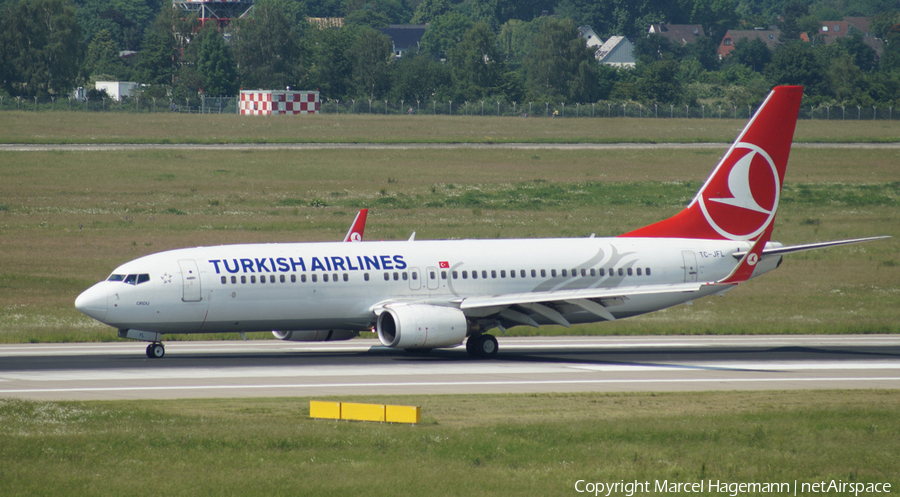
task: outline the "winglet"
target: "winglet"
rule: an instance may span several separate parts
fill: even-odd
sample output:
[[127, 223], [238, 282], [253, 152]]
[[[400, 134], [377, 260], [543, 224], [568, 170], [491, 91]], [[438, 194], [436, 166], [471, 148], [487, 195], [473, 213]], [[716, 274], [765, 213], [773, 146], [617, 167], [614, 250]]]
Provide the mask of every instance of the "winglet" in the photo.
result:
[[368, 209], [364, 208], [359, 211], [354, 221], [346, 235], [343, 241], [346, 242], [355, 242], [362, 241], [366, 222]]

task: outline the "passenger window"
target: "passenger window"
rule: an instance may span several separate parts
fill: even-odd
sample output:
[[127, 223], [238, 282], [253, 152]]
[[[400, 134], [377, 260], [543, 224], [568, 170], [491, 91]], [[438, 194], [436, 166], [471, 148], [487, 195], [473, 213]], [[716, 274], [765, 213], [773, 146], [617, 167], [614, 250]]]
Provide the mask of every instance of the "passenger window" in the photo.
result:
[[400, 274], [402, 275], [401, 276], [402, 280], [407, 281], [408, 279], [408, 273], [404, 272]]
[[411, 273], [411, 276], [413, 280], [417, 280], [418, 279], [417, 277], [418, 273], [414, 271], [414, 272]]
[[317, 282], [317, 276], [316, 274], [312, 274], [311, 277], [311, 282], [313, 282], [313, 283]]
[[394, 281], [398, 281], [399, 279], [399, 274], [396, 272], [394, 272], [393, 275], [393, 279]]
[[348, 282], [349, 280], [348, 274], [344, 273], [343, 276], [343, 280], [344, 282]]
[[515, 270], [511, 270], [510, 272], [510, 276], [511, 278], [515, 278], [516, 276], [516, 272]]
[[264, 275], [262, 276], [260, 276], [259, 281], [261, 284], [265, 284], [266, 282], [266, 276]]
[[241, 276], [241, 282], [242, 284], [246, 284], [246, 276]]
[[384, 275], [384, 280], [386, 281], [390, 281], [390, 277], [389, 273], [385, 272]]
[[339, 281], [338, 274], [334, 273], [336, 274], [333, 274], [333, 278], [332, 280], [333, 282], [337, 282]]
[[291, 274], [290, 278], [291, 282], [292, 283], [296, 283], [296, 274]]
[[524, 270], [520, 270], [520, 275], [523, 279], [524, 278], [526, 277], [526, 271]]
[[256, 279], [255, 275], [252, 275], [250, 279], [250, 283], [256, 283]]
[[613, 268], [609, 268], [609, 275], [610, 277], [615, 276], [615, 269]]
[[457, 271], [451, 271], [452, 279], [455, 279], [454, 280], [458, 278], [458, 273]]
[[546, 277], [546, 271], [545, 269], [541, 269], [540, 272], [541, 277], [544, 278]]
[[627, 268], [627, 274], [628, 276], [632, 276], [633, 275], [633, 271], [631, 267]]
[[555, 278], [557, 275], [557, 271], [554, 269], [552, 269], [550, 275], [551, 273], [551, 277]]
[[430, 271], [429, 273], [429, 277], [432, 281], [433, 280], [436, 278], [436, 275], [434, 271]]
[[590, 268], [590, 275], [591, 277], [595, 277], [596, 276], [596, 272], [595, 268]]
[[623, 268], [619, 268], [618, 271], [618, 275], [620, 276], [624, 276], [624, 270]]
[[637, 272], [637, 276], [641, 276], [642, 274], [642, 268], [640, 268], [638, 267], [636, 271]]
[[231, 282], [232, 284], [236, 284], [237, 282], [237, 278], [235, 276], [231, 276]]
[[462, 277], [463, 279], [467, 279], [467, 272], [468, 271], [464, 270], [462, 272]]
[[506, 272], [505, 270], [501, 270], [500, 272], [500, 276], [501, 278], [505, 278], [506, 276]]
[[566, 269], [562, 269], [561, 272], [561, 276], [563, 277], [567, 277], [567, 271]]
[[441, 271], [441, 278], [442, 280], [446, 280], [447, 278], [447, 272], [445, 271]]
[[286, 282], [286, 278], [283, 274], [279, 276], [279, 279], [281, 283], [285, 283]]
[[586, 271], [585, 269], [581, 269], [581, 276], [584, 277], [586, 276]]
[[646, 275], [649, 276], [651, 275], [651, 270], [650, 268], [646, 268]]
[[534, 278], [537, 276], [536, 270], [532, 269], [531, 272], [531, 277]]
[[478, 271], [474, 271], [473, 269], [472, 274], [472, 279], [478, 279]]
[[306, 283], [307, 279], [307, 276], [304, 274], [302, 274], [301, 277], [301, 283]]
[[323, 274], [323, 282], [328, 282], [329, 280], [329, 276], [326, 272], [326, 274]]
[[497, 271], [495, 270], [491, 270], [491, 277], [495, 279], [497, 278]]
[[599, 271], [599, 275], [600, 277], [604, 277], [605, 275], [605, 270], [604, 268], [600, 268]]
[[226, 284], [227, 282], [227, 277], [225, 276], [221, 276], [221, 282], [222, 284]]
[[488, 278], [488, 274], [487, 270], [482, 270], [482, 277], [483, 279], [487, 279]]

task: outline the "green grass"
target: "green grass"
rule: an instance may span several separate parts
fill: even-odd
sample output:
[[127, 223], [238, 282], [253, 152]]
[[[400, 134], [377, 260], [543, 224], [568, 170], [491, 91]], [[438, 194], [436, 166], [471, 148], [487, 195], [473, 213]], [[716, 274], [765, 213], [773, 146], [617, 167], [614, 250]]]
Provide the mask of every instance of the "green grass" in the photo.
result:
[[424, 421], [418, 426], [308, 420], [308, 398], [277, 399], [91, 402], [41, 402], [0, 399], [0, 494], [7, 495], [373, 495], [569, 495], [580, 478], [591, 482], [642, 481], [813, 482], [835, 480], [900, 484], [898, 470], [900, 425], [896, 419], [900, 396], [882, 390], [647, 394], [548, 394], [476, 396], [361, 397], [354, 401], [421, 405]]
[[[170, 113], [137, 114], [123, 113], [39, 112], [4, 111], [0, 120], [0, 143], [35, 144], [58, 143], [184, 143], [199, 144], [244, 143], [495, 143], [522, 142], [545, 143], [662, 143], [731, 142], [747, 122], [743, 119], [568, 118], [558, 119], [494, 117], [435, 116], [424, 114], [413, 116], [354, 115], [279, 116], [197, 115]], [[802, 120], [798, 122], [795, 140], [801, 142], [896, 142], [899, 135], [897, 121], [840, 121]]]

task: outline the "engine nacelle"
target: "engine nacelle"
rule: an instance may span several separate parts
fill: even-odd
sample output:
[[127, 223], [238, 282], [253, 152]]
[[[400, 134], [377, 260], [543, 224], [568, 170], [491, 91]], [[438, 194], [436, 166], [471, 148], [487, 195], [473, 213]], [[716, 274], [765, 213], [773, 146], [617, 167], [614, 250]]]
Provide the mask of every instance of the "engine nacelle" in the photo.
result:
[[288, 331], [272, 331], [273, 335], [280, 340], [293, 341], [324, 341], [347, 340], [354, 338], [358, 336], [358, 331], [352, 330], [290, 330]]
[[459, 308], [419, 304], [410, 304], [406, 305], [396, 305], [385, 309], [377, 318], [376, 329], [380, 342], [386, 346], [407, 349], [413, 349], [449, 347], [461, 344], [467, 333], [467, 321], [463, 312]]

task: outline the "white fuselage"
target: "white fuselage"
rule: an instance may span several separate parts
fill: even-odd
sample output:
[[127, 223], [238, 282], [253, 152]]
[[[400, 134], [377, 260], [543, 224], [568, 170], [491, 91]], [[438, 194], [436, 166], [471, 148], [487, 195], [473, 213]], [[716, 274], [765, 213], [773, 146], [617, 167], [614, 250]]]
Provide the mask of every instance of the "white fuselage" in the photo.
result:
[[[616, 289], [629, 296], [602, 302], [616, 319], [658, 310], [723, 291], [723, 287], [701, 286], [698, 290], [640, 295], [641, 286], [674, 285], [689, 282], [714, 282], [728, 275], [738, 262], [732, 254], [749, 249], [750, 242], [668, 238], [591, 238], [567, 239], [530, 239], [325, 243], [248, 244], [178, 249], [145, 256], [117, 267], [110, 279], [96, 284], [81, 295], [76, 304], [86, 314], [113, 327], [161, 333], [204, 333], [285, 330], [371, 329], [377, 317], [373, 310], [380, 302], [432, 302], [453, 306], [475, 297], [584, 289]], [[558, 310], [571, 323], [598, 321], [602, 319], [577, 306], [563, 306]], [[781, 257], [764, 257], [754, 270], [754, 277], [775, 268]], [[484, 308], [466, 311], [471, 319], [489, 315], [498, 309]], [[534, 320], [543, 325], [553, 323], [537, 315]]]

